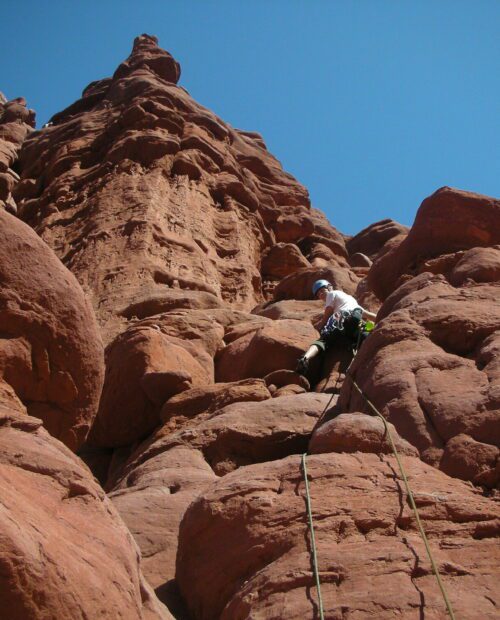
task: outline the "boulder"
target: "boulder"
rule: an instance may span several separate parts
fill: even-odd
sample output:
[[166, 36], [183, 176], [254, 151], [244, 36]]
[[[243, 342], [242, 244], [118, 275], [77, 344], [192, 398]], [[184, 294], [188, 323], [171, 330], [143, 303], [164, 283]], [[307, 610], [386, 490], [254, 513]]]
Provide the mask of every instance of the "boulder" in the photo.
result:
[[453, 437], [446, 443], [440, 464], [440, 468], [448, 475], [471, 481], [475, 484], [490, 487], [498, 486], [500, 479], [499, 463], [500, 451], [498, 447], [493, 445], [476, 441], [471, 437], [465, 434], [460, 434]]
[[174, 581], [178, 532], [179, 524], [188, 505], [217, 478], [198, 450], [182, 446], [175, 446], [169, 450], [160, 453], [132, 468], [109, 493], [110, 498], [139, 546], [143, 560], [142, 569], [148, 581], [155, 590], [159, 598], [177, 617], [183, 606]]
[[356, 252], [349, 257], [349, 262], [350, 266], [354, 268], [356, 267], [360, 268], [369, 267], [372, 265], [372, 260], [366, 255], [360, 252]]
[[74, 451], [82, 444], [96, 415], [104, 374], [103, 347], [93, 310], [74, 276], [63, 266], [49, 247], [24, 223], [0, 209], [0, 377], [9, 384], [25, 406], [29, 414], [42, 419], [47, 430]]
[[61, 620], [87, 617], [92, 618], [169, 619], [174, 618], [158, 600], [142, 573], [138, 549], [113, 505], [82, 462], [68, 449], [44, 430], [39, 419], [0, 407], [0, 490], [2, 498], [2, 511], [0, 519], [0, 556], [2, 560], [2, 578], [0, 582], [0, 595], [3, 617], [15, 620], [57, 618]]
[[303, 301], [297, 301], [298, 300], [283, 300], [276, 302], [268, 302], [253, 309], [251, 313], [274, 320], [285, 319], [308, 320], [311, 322], [322, 317], [324, 304], [320, 301], [311, 300]]
[[[470, 467], [465, 450], [453, 450], [453, 464], [444, 455], [445, 446], [456, 436], [466, 434], [477, 442], [500, 447], [498, 430], [498, 388], [500, 380], [500, 368], [498, 364], [500, 313], [498, 285], [482, 284], [455, 289], [440, 275], [422, 274], [403, 285], [386, 300], [379, 313], [380, 320], [373, 332], [362, 346], [350, 370], [367, 396], [396, 428], [399, 434], [418, 449], [422, 458], [438, 467], [446, 463], [447, 470], [470, 475], [467, 479], [475, 480], [479, 470]], [[354, 389], [350, 381], [345, 381], [341, 393], [341, 405], [344, 411], [367, 411], [367, 405]], [[464, 458], [463, 467], [457, 463]]]
[[312, 286], [315, 281], [319, 279], [325, 279], [329, 281], [335, 289], [340, 289], [349, 294], [354, 294], [359, 279], [355, 275], [348, 267], [335, 266], [331, 266], [319, 269], [315, 268], [301, 269], [290, 275], [282, 279], [275, 289], [274, 294], [274, 300], [279, 301], [285, 299], [305, 300], [312, 299]]
[[[490, 197], [463, 191], [447, 187], [443, 187], [423, 201], [418, 211], [413, 225], [407, 237], [400, 243], [378, 258], [369, 273], [370, 286], [377, 296], [383, 300], [404, 280], [420, 274], [420, 266], [428, 259], [438, 256], [479, 247], [488, 247], [500, 244], [500, 201]], [[445, 262], [441, 274], [448, 266]], [[436, 269], [431, 270], [436, 273]]]
[[[314, 454], [333, 452], [366, 452], [378, 454], [392, 454], [393, 452], [389, 437], [383, 422], [380, 418], [358, 413], [342, 414], [316, 428], [309, 444], [309, 453]], [[392, 424], [387, 424], [398, 453], [418, 457], [418, 451], [410, 444], [401, 438]]]
[[220, 352], [216, 359], [216, 381], [235, 381], [242, 378], [257, 377], [262, 377], [276, 370], [295, 368], [298, 357], [308, 348], [309, 344], [317, 338], [317, 333], [310, 323], [304, 321], [288, 320], [284, 319], [270, 322], [264, 326], [233, 341]]
[[[203, 493], [189, 506], [181, 523], [176, 568], [176, 579], [193, 617], [203, 620], [255, 617], [272, 617], [302, 620], [317, 615], [317, 596], [312, 568], [312, 549], [308, 530], [304, 481], [300, 456], [291, 456], [284, 459], [241, 468], [223, 477]], [[414, 618], [416, 613], [426, 617], [446, 617], [445, 605], [416, 526], [404, 487], [398, 479], [396, 461], [390, 456], [357, 453], [313, 455], [307, 458], [307, 466], [325, 618], [357, 617]], [[449, 477], [413, 457], [403, 456], [403, 460], [438, 569], [457, 617], [496, 618], [496, 552], [492, 553], [493, 538], [499, 534], [498, 510], [490, 500], [478, 494], [466, 483]]]
[[212, 385], [190, 389], [169, 399], [164, 405], [161, 411], [161, 416], [163, 423], [175, 419], [177, 425], [181, 419], [191, 419], [202, 414], [209, 415], [231, 403], [239, 402], [267, 400], [271, 396], [263, 379], [246, 379], [232, 383], [219, 383]]
[[263, 257], [261, 266], [261, 270], [264, 277], [269, 277], [282, 278], [287, 276], [299, 269], [306, 268], [310, 266], [309, 262], [302, 254], [299, 249], [295, 244], [287, 243], [277, 243], [269, 248], [269, 249]]
[[143, 324], [128, 329], [109, 346], [106, 353], [106, 376], [98, 414], [88, 440], [88, 445], [94, 447], [117, 447], [131, 444], [146, 437], [160, 422], [160, 410], [163, 403], [176, 394], [192, 387], [203, 386], [213, 381], [212, 370], [195, 359], [195, 346], [190, 341], [175, 339], [152, 326]]
[[367, 256], [372, 260], [380, 253], [382, 253], [387, 243], [397, 237], [401, 240], [408, 234], [409, 228], [390, 219], [384, 219], [370, 225], [349, 239], [346, 244], [351, 261], [355, 255], [360, 253]]

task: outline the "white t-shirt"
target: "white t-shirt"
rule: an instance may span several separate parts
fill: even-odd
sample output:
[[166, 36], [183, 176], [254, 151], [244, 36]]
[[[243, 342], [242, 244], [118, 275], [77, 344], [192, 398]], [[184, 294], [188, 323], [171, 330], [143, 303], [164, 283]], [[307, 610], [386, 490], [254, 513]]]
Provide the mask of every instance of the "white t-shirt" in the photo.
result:
[[350, 312], [357, 308], [361, 308], [361, 307], [354, 297], [340, 290], [332, 290], [327, 292], [325, 303], [325, 308], [329, 306], [333, 307], [333, 314], [339, 313], [342, 311], [348, 311]]

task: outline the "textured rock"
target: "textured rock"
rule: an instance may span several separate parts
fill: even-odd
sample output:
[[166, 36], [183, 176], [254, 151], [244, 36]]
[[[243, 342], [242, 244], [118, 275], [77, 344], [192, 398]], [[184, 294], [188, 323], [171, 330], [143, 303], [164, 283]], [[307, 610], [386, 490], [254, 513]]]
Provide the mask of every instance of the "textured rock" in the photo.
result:
[[388, 241], [392, 240], [398, 237], [400, 242], [406, 236], [409, 230], [408, 227], [402, 225], [390, 219], [385, 219], [378, 222], [371, 224], [356, 235], [347, 241], [346, 246], [351, 259], [357, 254], [361, 253], [373, 260], [377, 255], [383, 251]]
[[256, 377], [262, 377], [276, 370], [294, 368], [298, 358], [317, 337], [317, 333], [310, 323], [304, 321], [288, 320], [284, 319], [270, 322], [264, 326], [248, 333], [232, 342], [221, 351], [216, 360], [216, 381], [235, 381], [241, 378]]
[[250, 401], [261, 401], [270, 398], [270, 394], [263, 379], [247, 379], [233, 383], [218, 383], [214, 385], [191, 389], [168, 400], [162, 408], [161, 415], [163, 422], [175, 419], [177, 426], [181, 420], [191, 419], [202, 414], [209, 415], [231, 403]]
[[372, 264], [372, 260], [366, 255], [360, 252], [357, 252], [349, 257], [349, 264], [353, 267], [370, 267]]
[[[445, 273], [454, 263], [444, 262], [441, 256], [473, 248], [493, 246], [500, 244], [500, 201], [484, 196], [447, 187], [443, 187], [425, 200], [419, 208], [415, 221], [407, 237], [400, 243], [376, 260], [369, 274], [370, 287], [380, 299], [385, 299], [403, 280], [425, 271], [436, 273]], [[440, 256], [439, 263], [432, 268], [425, 262]]]
[[[342, 414], [320, 426], [314, 431], [309, 444], [309, 453], [314, 454], [333, 452], [366, 452], [392, 454], [392, 449], [383, 421], [376, 417], [360, 414]], [[418, 457], [418, 451], [399, 436], [393, 425], [388, 424], [394, 442], [399, 453]]]
[[8, 102], [3, 95], [0, 99], [0, 206], [4, 206], [10, 213], [17, 213], [17, 207], [12, 195], [13, 190], [19, 180], [19, 176], [13, 167], [17, 160], [20, 149], [24, 141], [35, 125], [35, 113], [26, 107], [26, 102], [24, 98], [18, 98]]
[[83, 442], [97, 411], [104, 371], [102, 344], [93, 312], [74, 276], [62, 265], [49, 247], [26, 225], [0, 209], [0, 375], [26, 407], [29, 414], [42, 419], [48, 431], [74, 450]]
[[190, 341], [174, 339], [149, 325], [139, 325], [130, 328], [108, 347], [106, 359], [106, 376], [98, 414], [88, 441], [89, 445], [103, 447], [117, 447], [131, 444], [146, 437], [160, 422], [160, 411], [162, 404], [175, 394], [195, 386], [203, 386], [213, 381], [213, 369], [203, 366], [195, 358], [195, 346]]
[[346, 266], [340, 266], [334, 263], [334, 266], [320, 269], [311, 268], [305, 269], [301, 269], [283, 279], [276, 287], [274, 293], [274, 299], [278, 301], [285, 299], [307, 300], [312, 298], [312, 284], [318, 279], [325, 279], [332, 283], [334, 288], [342, 290], [349, 294], [354, 294], [357, 284], [359, 280], [353, 272]]
[[166, 451], [162, 452], [132, 469], [119, 482], [109, 496], [132, 534], [141, 551], [144, 574], [162, 602], [166, 604], [173, 613], [182, 611], [182, 605], [174, 582], [178, 532], [179, 525], [186, 508], [196, 496], [217, 478], [199, 451], [183, 446], [178, 446]]
[[[427, 462], [439, 466], [446, 446], [455, 436], [465, 433], [478, 442], [500, 447], [498, 429], [500, 370], [498, 359], [500, 343], [500, 298], [498, 285], [481, 284], [455, 289], [440, 275], [422, 274], [403, 285], [386, 300], [379, 313], [381, 320], [358, 354], [351, 369], [367, 396], [396, 428], [401, 436], [418, 448], [421, 455]], [[346, 381], [341, 391], [341, 403], [344, 411], [366, 411], [366, 405], [354, 389], [350, 381]], [[471, 472], [469, 479], [475, 479], [478, 472], [468, 467], [465, 451], [453, 450], [453, 472]], [[490, 472], [490, 484], [499, 480]], [[463, 467], [456, 463], [464, 458]]]
[[141, 572], [137, 547], [113, 506], [83, 464], [62, 444], [48, 435], [36, 418], [0, 408], [0, 491], [2, 498], [2, 509], [0, 517], [0, 563], [2, 567], [0, 590], [3, 617], [13, 620], [56, 618], [61, 620], [79, 618], [126, 618], [142, 620], [173, 618], [158, 601]]
[[483, 282], [500, 282], [500, 246], [495, 246], [490, 248], [473, 248], [463, 253], [454, 265], [448, 277], [451, 284], [455, 286], [462, 286], [468, 279], [478, 283]]
[[305, 301], [289, 300], [283, 300], [276, 302], [268, 302], [253, 309], [252, 313], [275, 320], [280, 319], [285, 319], [308, 320], [312, 322], [322, 316], [324, 304], [320, 301], [310, 300]]
[[[282, 456], [306, 448], [308, 437], [315, 422], [324, 411], [328, 397], [310, 394], [255, 402], [258, 398], [270, 397], [262, 381], [242, 381], [237, 384], [212, 386], [211, 391], [203, 394], [200, 389], [193, 389], [190, 399], [187, 392], [173, 398], [169, 414], [170, 422], [189, 411], [192, 422], [174, 433], [168, 423], [149, 440], [137, 449], [118, 476], [108, 484], [111, 497], [140, 547], [144, 560], [144, 572], [160, 598], [172, 611], [180, 605], [174, 581], [178, 527], [185, 510], [197, 495], [220, 476], [239, 466]], [[244, 402], [252, 396], [254, 402]]]
[[264, 379], [267, 385], [274, 385], [277, 387], [282, 387], [290, 385], [298, 385], [309, 391], [310, 387], [309, 383], [305, 377], [293, 371], [287, 370], [277, 370], [265, 376]]
[[[326, 356], [312, 360], [307, 379], [294, 373], [297, 359], [318, 334], [311, 324], [322, 312], [322, 303], [311, 300], [312, 281], [324, 277], [379, 315], [376, 329], [362, 346], [350, 370], [387, 418], [404, 460], [442, 574], [459, 617], [493, 618], [497, 610], [495, 571], [498, 565], [498, 512], [494, 502], [500, 474], [498, 424], [500, 396], [499, 206], [496, 200], [444, 187], [422, 204], [411, 232], [391, 220], [378, 221], [348, 240], [309, 204], [308, 192], [281, 168], [258, 133], [236, 130], [197, 103], [178, 85], [180, 65], [148, 35], [142, 35], [112, 77], [91, 83], [79, 99], [39, 132], [29, 132], [29, 114], [22, 101], [12, 107], [0, 96], [0, 192], [76, 275], [96, 312], [106, 346], [106, 382], [93, 430], [79, 452], [105, 487], [138, 544], [146, 577], [177, 620], [317, 617], [299, 452], [319, 452], [308, 458], [327, 618], [442, 618], [446, 614], [399, 481], [380, 418], [371, 417], [347, 375], [353, 353], [341, 336]], [[22, 554], [7, 540], [3, 574], [18, 566], [22, 591], [9, 576], [6, 586], [15, 617], [168, 618], [140, 573], [136, 550], [113, 508], [82, 464], [26, 414], [40, 412], [50, 430], [75, 448], [82, 441], [93, 418], [102, 381], [102, 354], [90, 308], [75, 283], [37, 237], [18, 237], [16, 219], [0, 245], [0, 415], [17, 421], [0, 424], [0, 476], [7, 472], [2, 501], [17, 512], [3, 520]], [[449, 475], [486, 487], [479, 491]], [[8, 154], [1, 147], [11, 130]]]
[[[176, 85], [180, 69], [172, 56], [158, 47], [155, 38], [144, 35], [136, 39], [132, 53], [111, 78], [92, 83], [84, 90], [82, 98], [52, 118], [50, 126], [26, 140], [19, 162], [21, 180], [14, 192], [21, 214], [75, 274], [93, 302], [107, 345], [135, 315], [141, 319], [183, 303], [180, 293], [186, 292], [191, 307], [210, 308], [222, 302], [246, 311], [270, 297], [283, 266], [274, 256], [285, 247], [287, 269], [308, 265], [307, 253], [318, 242], [329, 245], [347, 268], [344, 239], [319, 212], [311, 210], [307, 190], [284, 171], [257, 134], [236, 130], [194, 101], [184, 89]], [[301, 251], [293, 243], [305, 243]]]
[[476, 441], [466, 434], [460, 434], [447, 441], [439, 467], [448, 475], [466, 480], [470, 480], [476, 484], [492, 487], [500, 481], [500, 474], [499, 470], [500, 464], [500, 451], [498, 447]]
[[[299, 456], [292, 456], [283, 460], [246, 467], [224, 477], [191, 504], [181, 522], [176, 577], [193, 617], [201, 620], [255, 617], [302, 619], [318, 614], [306, 513], [304, 484]], [[309, 456], [308, 464], [325, 618], [358, 617], [394, 618], [445, 617], [444, 604], [409, 507], [405, 491], [395, 475], [397, 465], [393, 458], [360, 453]], [[498, 549], [492, 550], [492, 538], [499, 533], [498, 511], [490, 501], [477, 495], [467, 484], [450, 478], [411, 457], [403, 457], [434, 555], [457, 617], [495, 618], [497, 614], [496, 575]]]
[[241, 466], [273, 459], [305, 450], [310, 435], [317, 420], [323, 415], [330, 402], [329, 395], [309, 393], [277, 398], [272, 398], [258, 402], [243, 401], [235, 402], [215, 411], [210, 416], [200, 416], [173, 433], [168, 423], [139, 447], [129, 460], [120, 475], [125, 476], [133, 468], [160, 453], [181, 445], [201, 450], [205, 458], [217, 475], [223, 475], [229, 471]]
[[293, 244], [277, 243], [267, 251], [262, 260], [261, 270], [264, 277], [280, 279], [302, 268], [306, 268], [310, 266], [309, 262], [302, 254], [297, 246]]

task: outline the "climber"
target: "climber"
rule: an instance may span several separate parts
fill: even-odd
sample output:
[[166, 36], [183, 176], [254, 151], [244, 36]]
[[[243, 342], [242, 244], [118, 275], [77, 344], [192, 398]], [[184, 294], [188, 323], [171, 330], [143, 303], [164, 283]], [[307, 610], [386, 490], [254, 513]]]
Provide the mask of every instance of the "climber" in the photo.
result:
[[325, 304], [323, 315], [314, 325], [320, 333], [320, 338], [310, 345], [305, 354], [298, 359], [296, 371], [301, 374], [307, 373], [310, 360], [321, 352], [325, 352], [333, 343], [337, 334], [342, 331], [354, 342], [358, 337], [361, 320], [368, 319], [375, 320], [375, 314], [361, 307], [354, 297], [340, 290], [334, 290], [332, 284], [326, 280], [322, 279], [313, 283], [312, 292], [314, 298], [323, 300]]

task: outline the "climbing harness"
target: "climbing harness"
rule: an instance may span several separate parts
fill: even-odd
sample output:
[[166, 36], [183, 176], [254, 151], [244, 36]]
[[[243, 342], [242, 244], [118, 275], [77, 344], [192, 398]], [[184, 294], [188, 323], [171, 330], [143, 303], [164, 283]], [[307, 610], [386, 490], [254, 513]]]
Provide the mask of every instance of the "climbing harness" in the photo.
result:
[[[414, 513], [416, 522], [434, 573], [444, 600], [446, 608], [451, 620], [455, 620], [455, 616], [450, 601], [436, 565], [425, 531], [423, 527], [417, 507], [408, 480], [405, 469], [401, 460], [387, 422], [379, 410], [376, 408], [356, 382], [350, 370], [352, 364], [360, 344], [360, 337], [358, 337], [358, 341], [354, 356], [345, 373], [351, 380], [354, 387], [366, 402], [370, 408], [382, 421], [394, 455], [398, 464], [399, 470], [404, 483], [409, 500]], [[323, 603], [322, 602], [320, 582], [312, 513], [306, 462], [307, 452], [302, 455], [302, 466], [304, 477], [306, 493], [306, 499], [311, 540], [314, 573], [318, 595], [318, 601], [321, 620], [324, 619]]]

